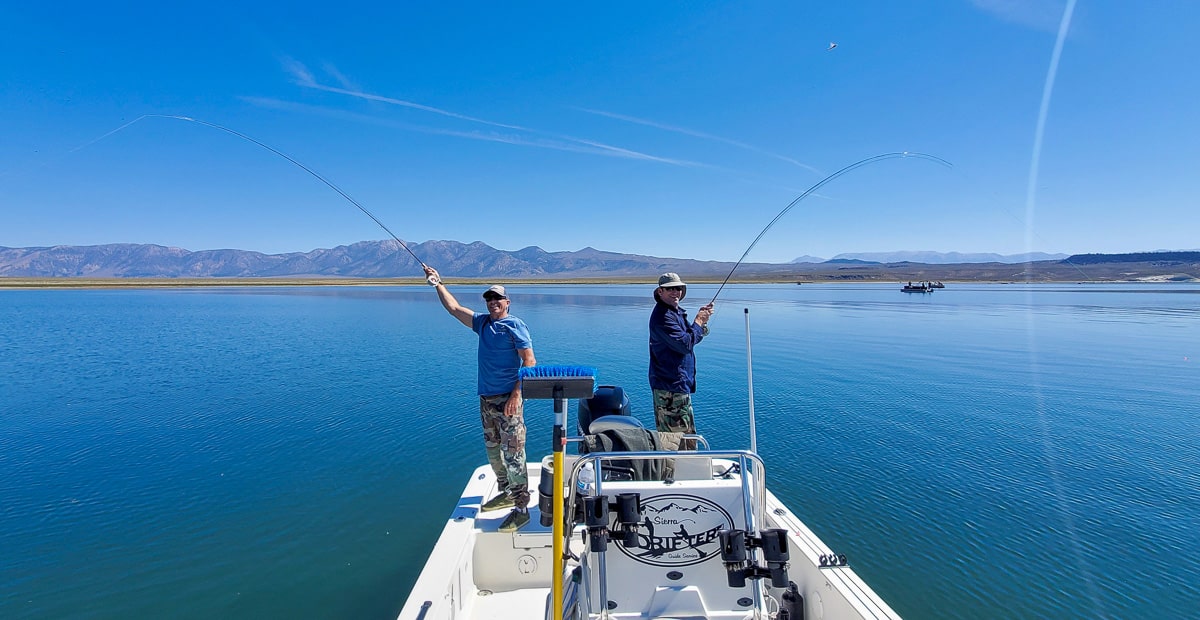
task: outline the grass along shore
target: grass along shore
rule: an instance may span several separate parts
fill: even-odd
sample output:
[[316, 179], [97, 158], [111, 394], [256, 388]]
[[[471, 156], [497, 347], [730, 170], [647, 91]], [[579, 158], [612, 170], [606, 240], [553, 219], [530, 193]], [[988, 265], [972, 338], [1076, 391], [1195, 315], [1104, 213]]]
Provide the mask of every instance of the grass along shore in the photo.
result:
[[[75, 277], [47, 278], [0, 277], [0, 289], [43, 288], [90, 289], [102, 288], [117, 289], [213, 287], [280, 286], [410, 286], [427, 284], [424, 278], [267, 278], [242, 277], [234, 278], [97, 278]], [[639, 278], [627, 277], [607, 278], [498, 278], [494, 279], [442, 278], [447, 285], [480, 285], [500, 283], [506, 285], [594, 285], [635, 284], [654, 285], [656, 277]], [[794, 283], [794, 280], [731, 279], [729, 283]], [[723, 279], [701, 278], [689, 278], [689, 283], [720, 283]]]
[[[338, 286], [405, 286], [426, 285], [424, 278], [348, 278], [302, 277], [121, 278], [60, 277], [55, 278], [0, 277], [0, 289], [142, 289], [165, 288]], [[1044, 277], [1025, 279], [1018, 277], [987, 277], [941, 278], [918, 277], [904, 278], [869, 276], [831, 278], [801, 274], [792, 278], [753, 276], [731, 278], [728, 284], [898, 284], [911, 281], [934, 280], [949, 284], [1008, 284], [1027, 283], [1050, 284], [1123, 283], [1140, 284], [1187, 283], [1200, 282], [1200, 278], [1187, 274], [1155, 275], [1128, 274], [1124, 277], [1091, 278], [1084, 274], [1063, 274], [1077, 277]], [[462, 286], [500, 284], [508, 286], [537, 285], [637, 285], [654, 286], [658, 276], [639, 277], [553, 278], [443, 278], [445, 284]], [[723, 277], [684, 276], [688, 284], [721, 284]]]

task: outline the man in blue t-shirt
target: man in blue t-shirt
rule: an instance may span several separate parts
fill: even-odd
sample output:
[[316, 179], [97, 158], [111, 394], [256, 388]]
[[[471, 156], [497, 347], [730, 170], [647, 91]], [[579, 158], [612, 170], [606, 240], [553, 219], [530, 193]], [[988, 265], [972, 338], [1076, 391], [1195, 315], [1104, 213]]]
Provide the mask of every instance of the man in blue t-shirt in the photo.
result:
[[528, 506], [530, 498], [526, 466], [525, 442], [526, 428], [523, 419], [523, 402], [519, 377], [519, 367], [537, 365], [528, 328], [522, 320], [508, 313], [510, 302], [502, 285], [491, 286], [483, 294], [488, 313], [476, 313], [462, 306], [442, 283], [440, 276], [433, 267], [424, 266], [428, 281], [436, 289], [441, 303], [450, 314], [478, 335], [478, 376], [477, 380], [481, 418], [488, 460], [497, 478], [499, 493], [480, 507], [483, 512], [508, 508], [513, 509], [499, 527], [499, 531], [515, 531], [529, 521]]

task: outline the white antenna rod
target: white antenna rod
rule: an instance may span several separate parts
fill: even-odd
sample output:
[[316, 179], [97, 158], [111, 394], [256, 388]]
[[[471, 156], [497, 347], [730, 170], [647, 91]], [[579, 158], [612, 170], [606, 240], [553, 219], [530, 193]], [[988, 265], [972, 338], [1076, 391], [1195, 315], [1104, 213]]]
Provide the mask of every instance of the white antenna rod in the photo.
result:
[[757, 455], [754, 403], [753, 376], [752, 366], [751, 341], [749, 315], [749, 309], [745, 307], [744, 312], [745, 316], [747, 368], [748, 386], [749, 412], [750, 444], [750, 451]]

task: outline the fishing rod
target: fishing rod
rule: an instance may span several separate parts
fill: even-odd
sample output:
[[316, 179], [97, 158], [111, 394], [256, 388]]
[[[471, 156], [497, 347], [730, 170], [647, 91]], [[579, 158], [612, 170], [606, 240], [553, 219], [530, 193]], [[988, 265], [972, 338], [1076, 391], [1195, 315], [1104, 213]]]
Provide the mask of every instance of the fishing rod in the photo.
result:
[[206, 121], [186, 116], [157, 114], [146, 114], [100, 137], [92, 143], [119, 131], [145, 118], [163, 118], [180, 120], [199, 124], [220, 130], [252, 143], [267, 150], [297, 166], [311, 175], [339, 194], [365, 214], [386, 232], [417, 261], [423, 269], [427, 266], [415, 253], [376, 216], [334, 184], [307, 166], [288, 155], [258, 140], [227, 127]]
[[950, 162], [936, 156], [920, 153], [906, 151], [880, 154], [860, 160], [841, 169], [825, 177], [802, 193], [777, 214], [757, 236], [741, 256], [727, 275], [709, 304], [713, 304], [733, 274], [764, 235], [786, 214], [801, 201], [823, 186], [845, 174], [860, 167], [883, 160], [895, 158], [918, 158], [936, 162], [951, 168]]

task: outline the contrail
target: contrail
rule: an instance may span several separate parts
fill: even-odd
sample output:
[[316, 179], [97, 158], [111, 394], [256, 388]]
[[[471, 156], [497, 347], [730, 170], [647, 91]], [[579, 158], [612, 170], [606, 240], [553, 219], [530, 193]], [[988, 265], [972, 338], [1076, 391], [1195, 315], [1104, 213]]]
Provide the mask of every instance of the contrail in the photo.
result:
[[[1105, 617], [1091, 569], [1082, 550], [1074, 520], [1066, 498], [1066, 494], [1059, 469], [1057, 454], [1046, 417], [1045, 399], [1040, 380], [1041, 375], [1036, 336], [1031, 316], [1027, 330], [1028, 345], [1033, 382], [1033, 391], [1041, 434], [1042, 446], [1064, 527], [1069, 537], [1076, 565], [1093, 603], [1093, 613], [1098, 617]], [[1055, 43], [1045, 81], [1035, 132], [1026, 197], [1026, 252], [1032, 252], [1033, 221], [1036, 201], [1036, 190], [1045, 125], [1062, 50], [1070, 25], [1076, 0], [1067, 0], [1059, 26]], [[1026, 292], [1027, 298], [1032, 297], [1032, 292]]]
[[409, 101], [363, 92], [328, 86], [314, 82], [301, 85], [318, 90], [338, 94], [405, 107], [457, 119], [483, 124], [500, 128], [523, 131], [536, 132], [536, 130], [520, 126], [496, 122], [478, 118]]
[[[341, 116], [362, 121], [426, 133], [523, 146], [647, 161], [680, 167], [708, 169], [733, 174], [742, 174], [723, 167], [690, 160], [660, 156], [590, 140], [513, 124], [493, 121], [419, 103], [358, 90], [321, 84], [304, 64], [286, 56], [281, 63], [297, 85], [325, 92], [393, 105], [501, 129], [541, 136], [547, 139], [535, 139], [525, 136], [501, 133], [472, 132], [406, 124], [341, 111]], [[820, 170], [793, 159], [747, 144], [704, 133], [596, 110], [577, 108], [583, 111], [630, 122], [634, 122], [728, 144], [779, 159], [818, 174], [823, 174]], [[291, 107], [326, 114], [335, 114], [331, 110], [295, 103], [263, 98], [241, 97], [252, 104], [278, 108]], [[325, 66], [324, 70], [344, 85], [349, 85], [350, 81], [332, 66]]]
[[529, 129], [529, 134], [550, 136], [543, 139], [508, 133], [489, 133], [446, 129], [396, 121], [338, 109], [333, 109], [270, 98], [244, 96], [239, 99], [256, 106], [274, 109], [297, 110], [322, 115], [434, 135], [443, 135], [474, 140], [603, 156], [656, 162], [682, 167], [713, 168], [707, 164], [686, 160], [662, 157], [582, 139], [563, 139]]
[[[414, 102], [351, 89], [329, 86], [319, 83], [304, 64], [290, 58], [284, 58], [284, 69], [292, 74], [296, 84], [308, 88], [361, 99], [389, 104], [498, 128], [545, 136], [554, 140], [581, 145], [588, 148], [571, 148], [559, 143], [550, 144], [531, 140], [518, 141], [514, 139], [495, 139], [484, 134], [438, 130], [428, 130], [433, 133], [530, 146], [541, 146], [558, 150], [598, 154], [648, 161], [683, 167], [706, 168], [717, 168], [710, 165], [687, 160], [658, 156], [594, 141], [518, 125], [498, 122], [471, 116]], [[325, 70], [345, 85], [350, 82], [333, 67], [326, 66]], [[745, 144], [744, 148], [754, 148]]]
[[1026, 252], [1031, 251], [1032, 240], [1029, 232], [1033, 227], [1033, 218], [1036, 199], [1036, 188], [1040, 164], [1040, 156], [1044, 135], [1045, 125], [1059, 62], [1075, 4], [1075, 0], [1068, 0], [1060, 24], [1045, 82], [1036, 127], [1026, 194]]
[[825, 174], [814, 167], [793, 159], [746, 143], [686, 128], [669, 125], [635, 117], [605, 111], [586, 108], [574, 108], [580, 111], [617, 120], [638, 124], [690, 136], [719, 142], [775, 158], [805, 169], [816, 174]]

